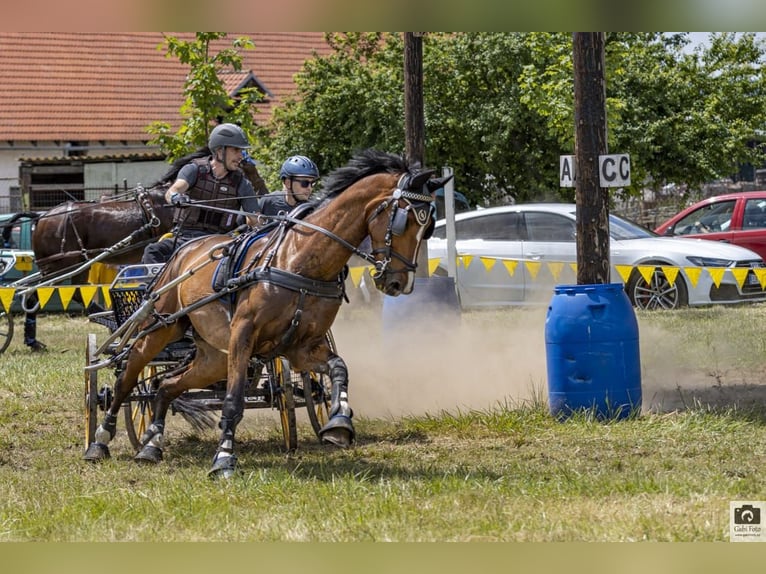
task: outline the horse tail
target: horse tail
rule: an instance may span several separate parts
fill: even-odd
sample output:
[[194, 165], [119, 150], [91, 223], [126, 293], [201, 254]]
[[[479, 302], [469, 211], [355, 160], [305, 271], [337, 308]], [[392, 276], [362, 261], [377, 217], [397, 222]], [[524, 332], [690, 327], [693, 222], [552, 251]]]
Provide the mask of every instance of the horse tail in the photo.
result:
[[177, 412], [181, 414], [186, 421], [197, 431], [202, 431], [214, 428], [216, 424], [216, 420], [210, 412], [210, 409], [203, 405], [199, 405], [197, 400], [191, 399], [186, 399], [178, 397], [172, 401], [172, 406], [173, 412]]

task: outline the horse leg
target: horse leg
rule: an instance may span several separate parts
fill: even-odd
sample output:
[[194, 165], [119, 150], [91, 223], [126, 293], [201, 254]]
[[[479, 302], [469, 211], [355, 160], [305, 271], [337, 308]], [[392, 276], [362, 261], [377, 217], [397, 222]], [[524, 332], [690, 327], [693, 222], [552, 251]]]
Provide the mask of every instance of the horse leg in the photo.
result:
[[183, 328], [177, 323], [167, 328], [161, 329], [150, 334], [139, 340], [129, 352], [125, 369], [120, 373], [115, 382], [113, 399], [104, 417], [103, 421], [96, 430], [94, 437], [95, 439], [88, 447], [84, 456], [87, 461], [96, 462], [110, 457], [108, 445], [116, 433], [117, 416], [124, 401], [137, 384], [139, 375], [147, 363], [163, 349], [169, 342], [178, 338], [183, 332]]
[[254, 333], [250, 322], [246, 321], [244, 327], [241, 321], [238, 327], [232, 326], [230, 340], [234, 341], [235, 345], [230, 345], [227, 369], [228, 373], [227, 389], [222, 408], [221, 418], [219, 424], [221, 431], [221, 438], [213, 460], [212, 466], [208, 474], [212, 478], [230, 478], [235, 471], [237, 459], [234, 453], [234, 440], [236, 427], [243, 418], [244, 408], [244, 398], [247, 382], [247, 369], [251, 352]]
[[163, 457], [165, 422], [167, 412], [172, 402], [186, 390], [192, 388], [201, 388], [226, 377], [226, 362], [224, 354], [210, 346], [199, 338], [196, 342], [195, 357], [185, 371], [178, 375], [165, 380], [159, 387], [155, 401], [153, 419], [151, 424], [139, 440], [144, 446], [134, 458], [137, 462], [159, 463]]
[[348, 371], [345, 363], [339, 355], [331, 355], [327, 362], [331, 381], [331, 405], [328, 423], [318, 432], [322, 442], [345, 448], [349, 447], [355, 438], [355, 430], [352, 422], [353, 412], [348, 403]]

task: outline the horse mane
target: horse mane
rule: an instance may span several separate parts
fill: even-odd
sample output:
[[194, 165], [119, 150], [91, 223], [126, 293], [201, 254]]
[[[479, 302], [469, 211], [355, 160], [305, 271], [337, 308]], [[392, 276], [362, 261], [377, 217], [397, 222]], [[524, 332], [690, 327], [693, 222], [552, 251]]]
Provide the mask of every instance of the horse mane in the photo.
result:
[[177, 159], [172, 162], [171, 166], [166, 173], [161, 176], [159, 179], [148, 187], [156, 187], [173, 183], [182, 167], [191, 161], [198, 158], [210, 156], [212, 155], [211, 150], [206, 146]]
[[364, 178], [377, 173], [404, 173], [410, 170], [407, 162], [402, 156], [373, 149], [367, 149], [355, 153], [351, 159], [346, 165], [336, 169], [327, 175], [323, 182], [324, 192], [321, 199], [329, 199], [336, 196], [356, 182]]

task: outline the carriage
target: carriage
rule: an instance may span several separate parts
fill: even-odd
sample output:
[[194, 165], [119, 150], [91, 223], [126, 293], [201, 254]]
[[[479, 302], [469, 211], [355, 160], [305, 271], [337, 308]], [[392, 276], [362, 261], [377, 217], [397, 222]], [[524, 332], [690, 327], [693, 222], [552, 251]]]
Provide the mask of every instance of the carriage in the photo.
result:
[[[409, 165], [403, 156], [365, 149], [323, 179], [324, 194], [296, 213], [281, 213], [268, 226], [251, 228], [237, 235], [210, 235], [185, 243], [161, 269], [127, 268], [111, 286], [112, 314], [91, 317], [95, 321], [108, 321], [109, 335], [100, 345], [95, 334], [87, 336], [85, 369], [86, 461], [97, 462], [110, 457], [109, 444], [116, 434], [118, 417], [122, 413], [138, 461], [157, 463], [163, 459], [167, 411], [177, 409], [194, 421], [194, 413], [219, 409], [220, 439], [209, 475], [229, 478], [236, 468], [235, 432], [246, 408], [267, 406], [279, 409], [286, 449], [296, 448], [295, 408], [304, 407], [321, 442], [345, 448], [353, 443], [355, 434], [348, 398], [348, 370], [332, 339], [331, 327], [344, 299], [348, 259], [357, 255], [372, 266], [374, 287], [389, 296], [405, 295], [413, 291], [418, 250], [434, 228], [433, 193], [450, 178], [431, 178], [435, 171]], [[116, 376], [112, 387], [99, 380], [99, 374], [109, 367]], [[223, 209], [201, 202], [194, 202], [207, 209]], [[239, 216], [253, 215], [226, 210]]]
[[[94, 441], [99, 411], [108, 410], [114, 396], [113, 383], [125, 365], [125, 359], [117, 357], [132, 340], [141, 303], [147, 299], [147, 290], [164, 264], [140, 264], [123, 267], [108, 289], [113, 309], [89, 314], [89, 322], [107, 328], [110, 336], [101, 344], [97, 333], [89, 333], [86, 340], [84, 378], [85, 448]], [[245, 409], [270, 409], [278, 411], [285, 450], [289, 452], [297, 449], [297, 409], [304, 409], [316, 436], [328, 420], [330, 404], [330, 382], [328, 376], [318, 373], [293, 371], [284, 357], [276, 357], [262, 363], [254, 358], [248, 370], [251, 379], [245, 394]], [[154, 403], [160, 383], [167, 376], [186, 367], [196, 349], [190, 335], [169, 344], [145, 366], [138, 382], [122, 406], [125, 431], [132, 446], [137, 452], [142, 448], [141, 438], [151, 423]], [[221, 410], [226, 392], [226, 380], [220, 380], [203, 389], [188, 390], [175, 401], [174, 412], [179, 412], [196, 428], [211, 427], [213, 422], [207, 411]], [[328, 343], [335, 349], [332, 333], [327, 332]]]

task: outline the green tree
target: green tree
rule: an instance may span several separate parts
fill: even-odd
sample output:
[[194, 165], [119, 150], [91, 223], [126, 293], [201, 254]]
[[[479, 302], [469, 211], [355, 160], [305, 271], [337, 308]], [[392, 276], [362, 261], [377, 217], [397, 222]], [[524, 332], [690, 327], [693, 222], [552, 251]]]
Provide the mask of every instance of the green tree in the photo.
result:
[[[573, 199], [573, 191], [558, 188], [558, 156], [574, 151], [572, 36], [566, 33], [428, 33], [424, 39], [424, 98], [426, 129], [426, 163], [431, 166], [451, 165], [455, 170], [457, 188], [474, 201], [500, 202], [508, 195], [519, 201], [556, 198]], [[669, 181], [694, 188], [707, 181], [736, 173], [742, 164], [761, 165], [764, 160], [763, 148], [756, 144], [766, 123], [766, 95], [763, 70], [764, 46], [751, 34], [714, 36], [709, 45], [691, 53], [683, 48], [689, 43], [686, 34], [634, 33], [608, 33], [606, 48], [606, 78], [609, 151], [631, 154], [633, 193], [646, 186], [658, 187]], [[273, 136], [266, 151], [275, 163], [294, 152], [312, 156], [324, 172], [345, 163], [356, 148], [375, 147], [401, 153], [404, 146], [402, 37], [398, 34], [335, 34], [328, 36], [335, 53], [308, 62], [296, 77], [297, 96], [273, 114]]]
[[239, 91], [237, 99], [230, 97], [225, 88], [221, 75], [232, 71], [239, 72], [242, 68], [242, 58], [239, 51], [255, 47], [249, 38], [241, 37], [233, 40], [231, 47], [215, 52], [212, 46], [219, 40], [226, 38], [227, 33], [211, 32], [197, 32], [193, 41], [184, 41], [172, 36], [166, 36], [163, 44], [167, 49], [166, 57], [176, 57], [180, 62], [189, 66], [189, 72], [184, 83], [184, 101], [179, 110], [183, 120], [175, 133], [167, 122], [153, 122], [146, 130], [154, 136], [150, 143], [159, 146], [168, 157], [172, 161], [206, 145], [209, 133], [216, 123], [229, 122], [240, 125], [252, 142], [263, 137], [263, 130], [254, 125], [253, 106], [264, 97], [256, 88], [247, 88]]

